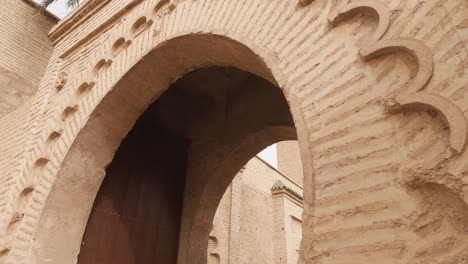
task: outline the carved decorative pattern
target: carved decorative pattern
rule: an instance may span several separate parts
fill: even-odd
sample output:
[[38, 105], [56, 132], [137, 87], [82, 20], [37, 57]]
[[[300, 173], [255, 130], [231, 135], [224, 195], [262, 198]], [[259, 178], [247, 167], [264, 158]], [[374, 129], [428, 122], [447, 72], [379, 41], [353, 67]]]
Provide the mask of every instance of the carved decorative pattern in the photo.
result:
[[412, 39], [393, 39], [389, 40], [382, 40], [368, 46], [361, 48], [360, 51], [361, 56], [366, 60], [370, 60], [383, 55], [401, 51], [409, 53], [415, 60], [418, 68], [415, 76], [408, 85], [408, 90], [403, 91], [403, 94], [400, 94], [399, 97], [418, 92], [424, 89], [431, 78], [433, 73], [433, 57], [430, 49], [420, 41]]
[[[51, 152], [56, 148], [55, 144], [59, 138], [63, 135], [66, 128], [66, 122], [70, 118], [79, 110], [79, 106], [84, 97], [95, 87], [97, 81], [100, 77], [100, 73], [106, 70], [113, 63], [115, 58], [125, 51], [131, 45], [133, 40], [137, 38], [154, 25], [152, 18], [157, 17], [161, 18], [161, 13], [170, 12], [177, 7], [168, 0], [160, 0], [154, 8], [147, 9], [146, 14], [141, 14], [130, 24], [125, 24], [124, 28], [116, 27], [103, 45], [91, 56], [89, 65], [85, 71], [79, 74], [70, 86], [74, 92], [65, 105], [62, 110], [56, 124], [50, 124], [51, 129], [42, 146], [38, 156], [33, 163], [34, 168], [18, 199], [15, 211], [11, 217], [4, 240], [0, 245], [0, 262], [9, 254], [12, 249], [11, 243], [9, 241], [13, 238], [17, 228], [24, 217], [24, 211], [31, 199], [34, 191], [36, 182], [42, 172], [46, 170], [50, 162]], [[55, 77], [54, 84], [55, 88], [60, 91], [67, 85], [68, 82], [66, 73], [62, 73]], [[130, 5], [131, 7], [143, 0], [134, 0]], [[97, 1], [91, 1], [94, 5]]]
[[160, 0], [156, 5], [153, 11], [154, 12], [152, 13], [157, 15], [159, 11], [163, 8], [163, 6], [169, 3], [171, 1], [167, 0]]
[[451, 101], [444, 97], [423, 92], [419, 92], [412, 95], [406, 97], [402, 97], [398, 102], [403, 106], [407, 106], [418, 105], [427, 106], [433, 108], [437, 111], [443, 115], [451, 129], [451, 146], [458, 152], [462, 152], [466, 143], [467, 139], [468, 123], [467, 125], [466, 119], [462, 110], [458, 107]]
[[[111, 0], [96, 0], [92, 1], [90, 0], [81, 5], [73, 12], [72, 16], [66, 18], [62, 21], [58, 27], [53, 29], [50, 34], [52, 39], [56, 41], [61, 38], [63, 38], [76, 27], [77, 27], [78, 21], [84, 21], [88, 19], [100, 9], [105, 7]], [[111, 19], [106, 22], [103, 26], [107, 26], [115, 22], [122, 15], [126, 13], [126, 12], [142, 2], [144, 0], [133, 0], [122, 6], [122, 7], [114, 12]], [[85, 37], [70, 47], [61, 54], [60, 58], [65, 58], [78, 48], [83, 42], [87, 40], [93, 36], [100, 31], [100, 27], [98, 27], [93, 30]]]
[[468, 122], [462, 110], [452, 101], [439, 95], [435, 95], [423, 92], [432, 77], [433, 71], [433, 57], [432, 52], [423, 42], [413, 39], [392, 39], [382, 40], [390, 25], [391, 10], [384, 4], [375, 0], [364, 0], [354, 1], [350, 4], [342, 5], [337, 4], [337, 0], [331, 0], [331, 7], [328, 17], [329, 22], [335, 25], [347, 17], [357, 12], [371, 12], [377, 15], [379, 20], [379, 24], [373, 35], [364, 41], [358, 43], [359, 52], [363, 59], [367, 61], [384, 55], [402, 51], [411, 55], [414, 59], [417, 65], [417, 69], [412, 80], [408, 83], [407, 87], [388, 101], [395, 101], [394, 108], [398, 107], [418, 105], [433, 108], [445, 117], [451, 130], [451, 135], [450, 144], [453, 150], [458, 153], [462, 153], [467, 143]]
[[78, 88], [76, 92], [76, 96], [78, 97], [82, 96], [86, 93], [88, 92], [94, 87], [95, 83], [93, 82], [83, 82]]
[[298, 0], [298, 3], [303, 6], [305, 6], [313, 2], [313, 0]]
[[151, 19], [147, 19], [147, 17], [146, 16], [142, 16], [136, 21], [135, 22], [132, 28], [132, 35], [133, 37], [137, 37], [139, 35], [153, 24], [153, 20]]
[[1, 257], [9, 253], [12, 249], [11, 242], [14, 238], [14, 234], [20, 222], [24, 217], [25, 211], [28, 204], [32, 196], [32, 194], [35, 188], [34, 185], [26, 185], [21, 192], [16, 202], [15, 212], [11, 219], [6, 231], [5, 237], [7, 238], [3, 241], [2, 245], [2, 249], [0, 253], [0, 257]]
[[112, 47], [112, 56], [115, 57], [123, 50], [127, 48], [131, 45], [132, 41], [127, 39], [123, 37], [121, 37], [116, 41]]
[[[214, 231], [213, 232], [214, 227], [212, 225], [212, 229], [211, 232], [209, 236], [209, 253], [208, 251], [209, 256], [211, 256], [213, 261], [217, 264], [221, 263], [221, 258], [219, 252], [218, 253], [219, 242], [217, 238], [213, 233]], [[210, 262], [209, 264], [211, 264]]]
[[103, 6], [107, 4], [111, 0], [89, 0], [82, 4], [77, 8], [80, 12], [74, 12], [70, 17], [66, 18], [66, 23], [62, 23], [62, 24], [52, 29], [50, 34], [50, 38], [54, 41], [60, 37], [66, 32], [72, 28], [75, 23], [80, 20], [84, 20], [89, 19], [90, 15], [96, 10], [96, 7], [100, 5]]
[[58, 76], [57, 78], [56, 89], [59, 91], [66, 85], [67, 81], [67, 77], [68, 77], [66, 73], [65, 72], [61, 72]]
[[297, 199], [301, 202], [303, 201], [303, 199], [302, 195], [292, 189], [284, 184], [282, 181], [279, 180], [275, 182], [271, 189], [273, 195], [275, 194], [282, 193], [286, 193]]
[[349, 16], [359, 12], [373, 12], [378, 16], [379, 20], [379, 24], [373, 35], [368, 38], [370, 39], [365, 39], [365, 42], [375, 42], [381, 39], [387, 31], [390, 25], [391, 14], [391, 10], [387, 6], [381, 2], [374, 0], [362, 0], [358, 1], [355, 1], [349, 4], [334, 9], [329, 13], [328, 17], [328, 21], [331, 23], [336, 24], [345, 19]]
[[[400, 94], [395, 95], [394, 101], [399, 109], [406, 106], [420, 105], [433, 108], [440, 112], [446, 119], [451, 129], [451, 137], [450, 144], [455, 151], [461, 152], [465, 149], [468, 126], [466, 118], [460, 108], [448, 99], [438, 95], [434, 95], [423, 91], [430, 80], [433, 70], [432, 52], [420, 41], [409, 39], [382, 40], [390, 25], [391, 10], [384, 4], [378, 1], [370, 0], [359, 0], [343, 6], [337, 6], [336, 0], [332, 0], [332, 5], [327, 19], [335, 25], [357, 12], [370, 12], [378, 16], [379, 22], [377, 29], [365, 42], [361, 41], [358, 44], [359, 52], [365, 60], [370, 60], [386, 54], [403, 51], [409, 53], [417, 63], [418, 67], [414, 78], [408, 83], [408, 87]], [[90, 68], [84, 72], [84, 77], [80, 77], [70, 85], [73, 92], [69, 102], [64, 106], [55, 124], [51, 125], [41, 152], [33, 163], [39, 165], [34, 168], [30, 180], [23, 185], [20, 197], [16, 200], [17, 206], [11, 217], [9, 232], [1, 245], [0, 257], [7, 255], [12, 249], [9, 239], [24, 216], [21, 208], [27, 205], [35, 188], [35, 180], [44, 169], [50, 164], [49, 159], [52, 149], [57, 148], [56, 141], [66, 132], [66, 121], [78, 111], [80, 102], [93, 88], [100, 77], [99, 72], [105, 70], [105, 66], [109, 66], [117, 57], [126, 52], [128, 48], [134, 41], [139, 36], [150, 29], [156, 27], [156, 16], [160, 17], [166, 12], [170, 12], [177, 7], [168, 0], [161, 0], [147, 12], [139, 15], [129, 23], [123, 23], [123, 26], [116, 26], [108, 39], [91, 58]], [[56, 29], [53, 38], [60, 38], [71, 24], [71, 23]], [[66, 50], [61, 57], [65, 57], [78, 47], [82, 42], [78, 42], [76, 45]], [[65, 78], [65, 83], [60, 88], [60, 77], [55, 87], [59, 90], [69, 85]], [[298, 0], [299, 4], [304, 6], [310, 4], [314, 0]], [[85, 40], [98, 31], [96, 29], [86, 36]], [[115, 13], [122, 14], [128, 6]], [[134, 5], [142, 1], [133, 1], [129, 6]], [[210, 255], [219, 257], [218, 252], [214, 252]], [[73, 15], [72, 20], [82, 19]], [[217, 239], [214, 237], [210, 237], [210, 241]], [[99, 1], [90, 1], [94, 4]], [[104, 0], [104, 4], [110, 1]]]

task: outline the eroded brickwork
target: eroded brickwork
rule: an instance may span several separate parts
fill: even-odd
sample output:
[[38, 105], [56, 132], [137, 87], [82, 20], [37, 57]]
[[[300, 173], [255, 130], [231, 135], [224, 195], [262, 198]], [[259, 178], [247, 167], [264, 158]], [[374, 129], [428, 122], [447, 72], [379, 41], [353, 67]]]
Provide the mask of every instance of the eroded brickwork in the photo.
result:
[[52, 15], [38, 13], [37, 6], [28, 0], [5, 0], [0, 7], [0, 24], [2, 28], [0, 32], [0, 116], [4, 115], [20, 105], [29, 98], [37, 91], [40, 79], [44, 73], [53, 49], [51, 42], [46, 35], [57, 21]]
[[[0, 120], [1, 192], [2, 261], [12, 263], [73, 263], [79, 250], [80, 236], [86, 225], [86, 208], [91, 206], [97, 183], [85, 184], [102, 173], [89, 174], [84, 179], [79, 168], [86, 166], [100, 172], [112, 158], [112, 153], [131, 126], [132, 121], [175, 80], [191, 70], [208, 65], [230, 65], [253, 73], [279, 85], [290, 105], [297, 131], [304, 168], [304, 197], [303, 240], [300, 259], [306, 263], [345, 263], [350, 260], [356, 263], [465, 263], [467, 258], [467, 173], [468, 169], [466, 145], [467, 128], [466, 113], [467, 109], [468, 7], [465, 0], [427, 1], [374, 0], [336, 1], [258, 0], [110, 1], [88, 0], [51, 34], [56, 46], [36, 99]], [[64, 240], [42, 240], [42, 228], [73, 213], [65, 210], [78, 198], [67, 197], [66, 188], [82, 187], [85, 203], [72, 214], [81, 213], [70, 229], [75, 231], [69, 251], [53, 252]], [[194, 246], [196, 238], [190, 238], [180, 263], [203, 263], [207, 249]], [[105, 133], [107, 138], [97, 151], [87, 138]], [[85, 162], [77, 157], [87, 153], [107, 153]], [[61, 71], [70, 76], [62, 89], [57, 89]], [[60, 197], [66, 197], [61, 203], [63, 207], [47, 206]], [[208, 200], [202, 193], [194, 192], [193, 199]], [[143, 80], [150, 76], [157, 76], [150, 87]], [[132, 98], [133, 104], [125, 104], [119, 98]], [[108, 121], [112, 121], [113, 129], [103, 126]]]

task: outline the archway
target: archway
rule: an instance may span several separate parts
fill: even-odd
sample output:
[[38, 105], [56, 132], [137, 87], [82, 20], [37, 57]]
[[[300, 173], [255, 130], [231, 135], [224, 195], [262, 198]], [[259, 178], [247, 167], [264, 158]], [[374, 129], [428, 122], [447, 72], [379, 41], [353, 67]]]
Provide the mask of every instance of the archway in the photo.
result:
[[233, 263], [298, 263], [299, 249], [302, 237], [302, 228], [301, 228], [303, 209], [302, 167], [301, 160], [293, 158], [299, 155], [297, 141], [292, 140], [275, 143], [263, 150], [246, 163], [237, 174], [226, 190], [217, 208], [211, 227], [208, 245], [208, 264]]
[[[188, 251], [192, 263], [202, 263], [203, 256], [199, 250], [206, 250], [206, 245], [199, 247], [203, 240], [208, 242], [208, 233], [218, 204], [225, 190], [241, 167], [264, 147], [277, 141], [295, 138], [294, 124], [286, 101], [280, 90], [270, 83], [252, 74], [229, 67], [211, 67], [194, 71], [174, 83], [169, 90], [153, 103], [139, 119], [121, 145], [114, 160], [106, 171], [106, 178], [95, 203], [82, 244], [79, 263], [123, 263], [127, 264], [162, 263], [176, 263], [180, 226], [183, 222], [180, 243], [189, 247], [186, 251], [181, 246], [180, 259]], [[182, 201], [185, 189], [185, 203], [182, 220]]]
[[[198, 243], [204, 239], [208, 240], [209, 228], [219, 200], [237, 171], [254, 155], [267, 146], [278, 141], [296, 138], [293, 117], [295, 115], [294, 106], [290, 112], [285, 91], [278, 89], [279, 85], [271, 70], [274, 66], [271, 61], [267, 62], [250, 48], [241, 43], [223, 36], [201, 34], [176, 37], [162, 44], [138, 62], [116, 85], [103, 99], [94, 110], [69, 151], [59, 173], [41, 218], [40, 228], [36, 236], [36, 244], [47, 245], [39, 248], [35, 251], [37, 259], [45, 259], [52, 255], [54, 263], [66, 263], [76, 261], [80, 251], [82, 238], [94, 200], [104, 177], [106, 166], [110, 164], [119, 145], [144, 111], [172, 84], [182, 76], [191, 77], [186, 74], [200, 68], [229, 66], [240, 72], [254, 76], [269, 86], [277, 100], [271, 100], [273, 111], [281, 110], [283, 114], [277, 115], [280, 119], [263, 119], [264, 123], [258, 122], [254, 115], [245, 113], [238, 103], [232, 104], [231, 115], [242, 113], [251, 119], [245, 124], [246, 132], [226, 134], [214, 141], [199, 141], [191, 145], [189, 153], [188, 170], [181, 227], [178, 263], [202, 263], [206, 262], [206, 243]], [[231, 98], [242, 101], [241, 106], [247, 105], [258, 106], [260, 93], [256, 95], [247, 89], [237, 95], [241, 90], [231, 88], [235, 92]], [[177, 133], [186, 133], [186, 127], [175, 129]], [[171, 89], [164, 95], [169, 95], [178, 89]], [[191, 131], [197, 135], [204, 134], [196, 131]], [[267, 116], [264, 112], [263, 117], [271, 116], [271, 110]], [[268, 98], [260, 98], [266, 102]]]
[[[80, 244], [92, 204], [109, 163], [122, 140], [147, 107], [174, 82], [195, 69], [212, 66], [232, 66], [257, 75], [280, 87], [289, 102], [301, 145], [305, 169], [304, 236], [300, 259], [304, 262], [318, 261], [336, 263], [351, 259], [361, 262], [403, 262], [413, 256], [421, 256], [418, 246], [424, 241], [424, 248], [440, 248], [440, 241], [422, 240], [418, 233], [428, 223], [437, 223], [438, 214], [429, 214], [433, 207], [410, 193], [407, 188], [421, 189], [438, 196], [446, 196], [445, 190], [430, 184], [442, 185], [466, 202], [467, 141], [465, 51], [464, 31], [467, 11], [459, 6], [461, 0], [451, 0], [441, 5], [436, 1], [336, 1], [286, 1], [280, 0], [198, 1], [138, 0], [101, 1], [89, 0], [51, 32], [56, 47], [36, 97], [2, 121], [1, 131], [8, 136], [1, 137], [2, 173], [2, 243], [0, 263], [74, 263], [80, 250]], [[441, 262], [466, 258], [458, 245], [449, 252], [437, 249], [428, 259]], [[455, 237], [466, 247], [464, 234], [456, 228], [440, 229], [438, 223], [429, 229], [442, 230], [449, 246]], [[186, 246], [183, 250], [186, 259], [200, 250]], [[427, 216], [427, 221], [414, 222], [414, 216]], [[466, 207], [460, 206], [452, 212], [466, 212]], [[457, 219], [441, 210], [441, 215], [450, 219]], [[192, 219], [189, 228], [198, 222]]]

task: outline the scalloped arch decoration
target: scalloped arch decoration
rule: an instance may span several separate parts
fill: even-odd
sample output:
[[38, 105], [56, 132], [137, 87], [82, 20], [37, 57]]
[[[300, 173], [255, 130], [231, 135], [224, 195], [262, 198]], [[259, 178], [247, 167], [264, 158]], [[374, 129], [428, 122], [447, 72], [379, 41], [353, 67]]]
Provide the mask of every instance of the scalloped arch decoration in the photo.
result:
[[465, 147], [467, 139], [468, 123], [462, 110], [453, 103], [453, 102], [446, 98], [438, 95], [431, 94], [424, 92], [420, 92], [398, 100], [398, 102], [401, 106], [405, 106], [420, 105], [430, 107], [434, 109], [443, 115], [447, 122], [451, 130], [451, 135], [450, 142], [451, 146], [455, 151], [459, 153], [463, 151]]
[[433, 57], [430, 49], [420, 41], [412, 39], [390, 39], [388, 40], [381, 40], [372, 45], [361, 48], [359, 51], [362, 57], [366, 60], [370, 60], [383, 55], [401, 51], [406, 52], [412, 56], [416, 62], [417, 68], [415, 76], [408, 85], [408, 92], [404, 91], [403, 94], [398, 95], [398, 97], [404, 96], [406, 94], [418, 92], [424, 89], [431, 78], [433, 73]]
[[330, 12], [328, 16], [328, 20], [330, 23], [337, 24], [342, 20], [346, 19], [347, 16], [355, 14], [357, 12], [371, 12], [375, 13], [378, 17], [379, 23], [377, 28], [374, 33], [367, 41], [375, 42], [381, 39], [387, 31], [390, 25], [391, 14], [391, 10], [387, 6], [381, 2], [374, 0], [361, 0], [359, 1], [355, 1], [343, 6], [338, 7], [335, 12]]
[[432, 50], [419, 40], [402, 38], [382, 40], [390, 25], [391, 10], [385, 4], [375, 0], [363, 0], [355, 1], [345, 5], [340, 6], [337, 0], [330, 0], [330, 10], [328, 14], [328, 20], [335, 25], [346, 16], [354, 12], [373, 12], [377, 14], [379, 19], [379, 24], [373, 35], [369, 40], [369, 44], [362, 42], [358, 44], [359, 53], [363, 58], [366, 61], [388, 54], [399, 52], [405, 52], [413, 57], [417, 65], [415, 75], [407, 85], [407, 88], [395, 95], [393, 99], [401, 106], [423, 105], [434, 109], [443, 115], [447, 121], [451, 132], [450, 144], [452, 149], [459, 153], [463, 152], [466, 146], [468, 130], [468, 122], [463, 112], [454, 102], [447, 98], [422, 92], [426, 87], [432, 77], [434, 65]]
[[[333, 18], [332, 21], [339, 20], [356, 11], [372, 12], [379, 16], [379, 24], [368, 45], [359, 45], [359, 51], [365, 60], [370, 60], [394, 52], [403, 52], [411, 54], [417, 64], [415, 78], [410, 81], [407, 89], [404, 94], [399, 94], [396, 98], [401, 106], [421, 105], [425, 107], [431, 107], [437, 110], [446, 118], [451, 130], [450, 144], [455, 151], [460, 152], [464, 150], [466, 143], [468, 124], [463, 112], [454, 102], [447, 98], [422, 92], [431, 78], [433, 69], [432, 54], [431, 50], [419, 41], [410, 39], [382, 40], [390, 25], [391, 10], [380, 2], [369, 0], [359, 0], [345, 6], [336, 7], [336, 0], [332, 0], [331, 11], [328, 15]], [[64, 130], [64, 121], [77, 112], [80, 103], [80, 95], [85, 95], [79, 93], [81, 85], [85, 83], [93, 83], [99, 81], [98, 76], [92, 76], [90, 67], [83, 78], [79, 77], [74, 81], [63, 85], [69, 89], [72, 97], [59, 111], [63, 111], [63, 115], [55, 120], [56, 124], [51, 126], [51, 131], [46, 133], [51, 140], [47, 141], [39, 157], [48, 157], [50, 145], [55, 144], [54, 140], [60, 137], [66, 138], [67, 134]], [[90, 66], [94, 66], [99, 60], [104, 59], [111, 62], [113, 58], [125, 53], [134, 38], [131, 33], [131, 26], [117, 26], [99, 49], [104, 52], [93, 54], [90, 59]], [[152, 5], [149, 13], [140, 13], [136, 16], [131, 18], [132, 22], [143, 16], [150, 18], [160, 15], [164, 12], [169, 12], [176, 7], [167, 0], [161, 0], [156, 5]], [[144, 28], [145, 32], [158, 29], [158, 20]], [[2, 243], [0, 257], [7, 254], [10, 250], [7, 243]], [[299, 4], [304, 5], [310, 4], [314, 0], [298, 0]], [[112, 52], [112, 48], [119, 39], [123, 40], [117, 46], [116, 53]], [[34, 174], [26, 176], [34, 183]], [[15, 220], [15, 214], [11, 219], [21, 222], [21, 219]], [[83, 91], [89, 94], [89, 88]]]

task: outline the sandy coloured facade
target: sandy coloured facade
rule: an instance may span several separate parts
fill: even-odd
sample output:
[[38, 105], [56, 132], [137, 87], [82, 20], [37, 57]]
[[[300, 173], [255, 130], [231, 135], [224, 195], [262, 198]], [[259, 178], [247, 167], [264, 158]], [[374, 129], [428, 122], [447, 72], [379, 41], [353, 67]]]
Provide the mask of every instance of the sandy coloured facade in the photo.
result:
[[[297, 264], [300, 243], [302, 235], [301, 229], [302, 217], [302, 186], [295, 181], [295, 177], [289, 177], [275, 169], [259, 158], [255, 157], [247, 163], [245, 167], [236, 176], [221, 200], [214, 219], [208, 247], [208, 264], [225, 264], [236, 263], [243, 264], [254, 263]], [[296, 154], [297, 148], [297, 142], [280, 142], [278, 156], [290, 156]], [[280, 157], [278, 167], [285, 169], [292, 168], [289, 163], [282, 163]], [[298, 181], [303, 177], [299, 174]], [[293, 170], [288, 172], [293, 175]]]
[[0, 51], [1, 56], [0, 63], [0, 116], [5, 116], [5, 114], [12, 111], [34, 95], [37, 89], [53, 50], [52, 44], [48, 38], [48, 33], [51, 29], [58, 21], [55, 17], [43, 15], [33, 15], [37, 10], [37, 6], [28, 1], [10, 1], [4, 1], [0, 8], [0, 13], [3, 15], [0, 21], [2, 27]]
[[[208, 244], [217, 206], [228, 186], [242, 166], [264, 147], [285, 140], [298, 140], [303, 168], [303, 190], [302, 241], [298, 257], [300, 263], [468, 263], [468, 152], [466, 148], [468, 129], [468, 5], [465, 0], [427, 1], [373, 0], [87, 0], [49, 32], [51, 45], [42, 40], [41, 52], [37, 52], [34, 34], [44, 36], [53, 23], [46, 17], [24, 16], [25, 21], [37, 20], [24, 30], [2, 30], [2, 82], [15, 89], [1, 87], [0, 132], [0, 262], [11, 264], [76, 263], [79, 256], [103, 258], [102, 263], [118, 255], [114, 263], [142, 263], [148, 259], [157, 259], [163, 263], [204, 264], [208, 258]], [[17, 25], [18, 17], [28, 6], [20, 1], [7, 0], [2, 23]], [[97, 251], [101, 255], [95, 257], [89, 247], [104, 238], [116, 242]], [[123, 225], [115, 225], [113, 215], [125, 213], [128, 221]], [[146, 234], [152, 234], [150, 243], [145, 243]], [[157, 250], [148, 250], [149, 244], [156, 245]]]
[[[291, 174], [291, 178], [281, 173], [261, 159], [256, 157], [248, 162], [227, 189], [220, 203], [213, 224], [213, 229], [210, 235], [208, 255], [208, 264], [235, 263], [296, 263], [301, 238], [302, 190], [302, 169], [297, 141], [278, 143], [279, 166], [283, 170]], [[7, 1], [0, 11], [4, 15], [2, 23], [5, 27], [12, 24], [9, 31], [3, 31], [3, 42], [0, 53], [2, 67], [0, 77], [2, 82], [0, 86], [2, 99], [0, 103], [1, 115], [5, 115], [19, 106], [33, 96], [46, 67], [53, 48], [47, 34], [58, 21], [53, 15], [36, 13], [38, 7], [35, 3], [28, 1]], [[264, 223], [259, 223], [257, 219], [263, 219]], [[273, 186], [278, 189], [272, 191]], [[290, 221], [285, 222], [282, 217]]]

